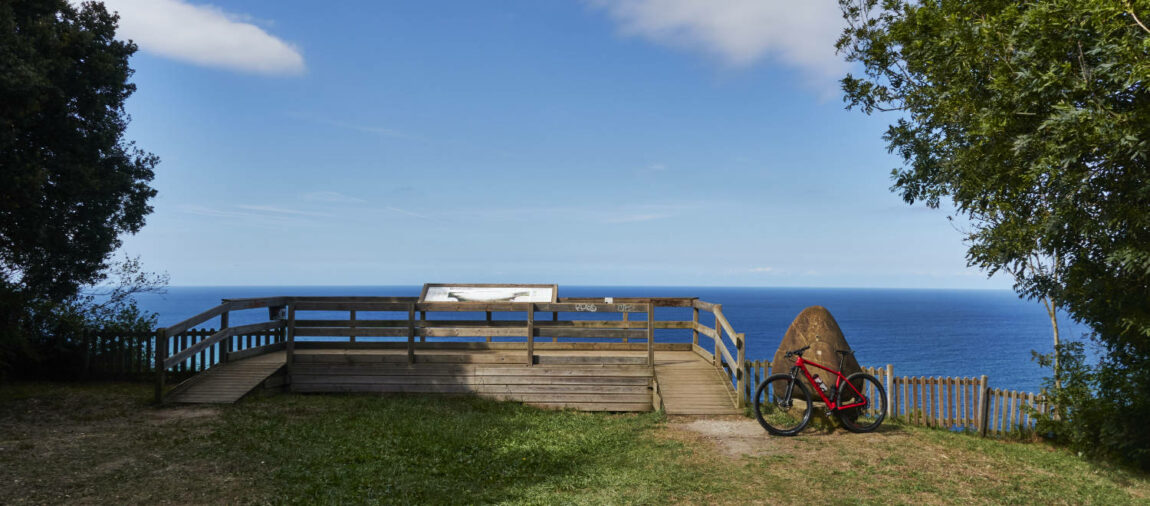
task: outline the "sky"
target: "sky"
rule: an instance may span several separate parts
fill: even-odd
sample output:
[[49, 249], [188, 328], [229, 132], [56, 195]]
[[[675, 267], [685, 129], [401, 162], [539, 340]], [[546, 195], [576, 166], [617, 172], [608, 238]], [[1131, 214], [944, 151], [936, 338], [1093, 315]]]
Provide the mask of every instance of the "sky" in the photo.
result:
[[1002, 289], [1011, 283], [967, 267], [961, 234], [946, 220], [947, 211], [907, 205], [890, 188], [890, 171], [899, 165], [880, 137], [894, 117], [845, 110], [837, 82], [851, 68], [833, 52], [842, 21], [835, 1], [701, 0], [344, 1], [324, 3], [293, 1], [106, 0], [121, 16], [119, 35], [140, 45], [131, 62], [138, 90], [126, 104], [132, 120], [126, 136], [162, 159], [156, 171], [154, 211], [141, 233], [125, 238], [122, 253], [141, 257], [147, 269], [169, 273], [172, 285], [403, 285], [430, 282], [526, 282], [580, 285], [772, 286]]

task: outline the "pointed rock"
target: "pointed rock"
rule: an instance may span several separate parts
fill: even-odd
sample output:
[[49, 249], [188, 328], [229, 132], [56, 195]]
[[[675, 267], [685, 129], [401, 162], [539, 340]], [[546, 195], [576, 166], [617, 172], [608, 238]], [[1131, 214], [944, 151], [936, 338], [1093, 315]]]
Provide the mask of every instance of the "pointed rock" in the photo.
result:
[[[787, 373], [794, 364], [794, 358], [788, 359], [784, 358], [785, 352], [811, 345], [810, 349], [803, 354], [805, 359], [833, 369], [838, 368], [839, 356], [835, 350], [847, 350], [851, 349], [835, 319], [826, 308], [819, 306], [811, 306], [801, 311], [789, 327], [772, 360], [772, 373]], [[846, 376], [862, 371], [854, 355], [848, 355], [842, 365], [842, 373]], [[835, 375], [809, 365], [806, 368], [814, 375], [818, 375], [829, 388], [833, 388], [835, 383]], [[812, 396], [818, 400], [817, 387], [804, 380], [811, 389]]]

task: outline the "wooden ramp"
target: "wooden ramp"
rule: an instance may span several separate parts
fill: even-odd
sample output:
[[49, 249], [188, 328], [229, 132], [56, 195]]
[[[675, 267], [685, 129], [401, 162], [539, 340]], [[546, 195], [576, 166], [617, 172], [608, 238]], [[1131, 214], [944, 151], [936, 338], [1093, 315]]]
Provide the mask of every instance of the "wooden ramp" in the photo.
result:
[[725, 377], [716, 370], [712, 365], [694, 352], [682, 351], [656, 352], [655, 374], [665, 413], [673, 415], [731, 415], [742, 414], [742, 411], [734, 407], [734, 390]]
[[651, 368], [645, 364], [645, 354], [578, 352], [538, 352], [534, 366], [527, 366], [525, 353], [483, 350], [419, 352], [415, 364], [409, 364], [405, 350], [300, 350], [296, 352], [290, 389], [295, 392], [354, 392], [442, 394], [468, 394], [500, 400], [517, 401], [544, 408], [590, 411], [652, 411]]
[[286, 354], [281, 351], [264, 354], [233, 362], [216, 365], [176, 386], [168, 396], [167, 401], [179, 403], [234, 403], [269, 379], [285, 366]]

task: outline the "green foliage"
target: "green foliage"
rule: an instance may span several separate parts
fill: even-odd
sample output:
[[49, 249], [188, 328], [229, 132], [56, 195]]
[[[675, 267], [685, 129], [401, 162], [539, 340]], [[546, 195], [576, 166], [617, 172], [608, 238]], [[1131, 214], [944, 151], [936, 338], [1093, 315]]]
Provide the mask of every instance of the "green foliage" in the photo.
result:
[[[1100, 369], [1087, 365], [1082, 342], [1071, 342], [1059, 348], [1061, 385], [1056, 385], [1052, 377], [1044, 382], [1050, 403], [1061, 408], [1055, 411], [1037, 416], [1037, 433], [1092, 457], [1107, 457], [1114, 452], [1139, 458], [1144, 449], [1137, 447], [1138, 439], [1126, 437], [1122, 425], [1126, 423], [1116, 404], [1099, 395], [1100, 389]], [[1052, 354], [1036, 355], [1040, 366], [1053, 367]]]
[[898, 111], [898, 119], [884, 135], [890, 150], [900, 155], [905, 165], [893, 171], [893, 187], [908, 203], [923, 202], [934, 208], [947, 199], [970, 221], [968, 262], [993, 273], [1004, 269], [1015, 277], [1017, 291], [1025, 297], [1048, 299], [1091, 327], [1106, 354], [1089, 385], [1099, 402], [1109, 404], [1106, 434], [1096, 431], [1092, 437], [1105, 439], [1074, 444], [1105, 444], [1104, 450], [1150, 467], [1150, 433], [1143, 424], [1150, 418], [1150, 233], [1150, 93], [1145, 86], [1150, 76], [1150, 32], [1136, 20], [1136, 14], [1150, 14], [1150, 1], [1056, 0], [1025, 2], [994, 0], [941, 1], [839, 0], [850, 26], [837, 45], [848, 61], [861, 63], [863, 76], [848, 75], [842, 82], [848, 106], [865, 112]]
[[26, 351], [12, 367], [13, 373], [25, 377], [74, 378], [81, 373], [86, 334], [109, 333], [131, 334], [150, 331], [155, 328], [156, 314], [140, 310], [134, 297], [137, 293], [162, 292], [169, 277], [144, 271], [138, 258], [125, 258], [112, 263], [102, 275], [103, 286], [88, 287], [81, 293], [55, 304], [42, 302], [30, 307], [24, 323]]
[[134, 44], [114, 39], [118, 19], [97, 2], [74, 7], [65, 0], [13, 0], [0, 3], [0, 293], [0, 366], [27, 354], [29, 338], [36, 339], [49, 318], [73, 305], [81, 287], [103, 281], [111, 254], [120, 244], [120, 234], [138, 232], [151, 208], [147, 201], [156, 193], [149, 185], [158, 159], [122, 139], [128, 120], [123, 101], [134, 92], [128, 58], [137, 50]]

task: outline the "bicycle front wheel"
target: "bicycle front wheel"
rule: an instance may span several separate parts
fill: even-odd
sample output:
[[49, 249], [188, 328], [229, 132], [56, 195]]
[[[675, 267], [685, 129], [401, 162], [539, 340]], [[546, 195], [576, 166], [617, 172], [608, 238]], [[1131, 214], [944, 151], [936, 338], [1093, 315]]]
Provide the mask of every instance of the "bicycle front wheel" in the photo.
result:
[[864, 373], [856, 373], [849, 376], [838, 392], [837, 406], [855, 406], [835, 411], [844, 427], [853, 432], [863, 433], [875, 430], [885, 418], [887, 407], [885, 390], [882, 385], [875, 377]]
[[812, 409], [810, 392], [805, 385], [788, 374], [777, 374], [769, 377], [759, 384], [755, 392], [753, 408], [756, 419], [770, 434], [786, 436], [796, 435], [805, 428], [811, 417]]

